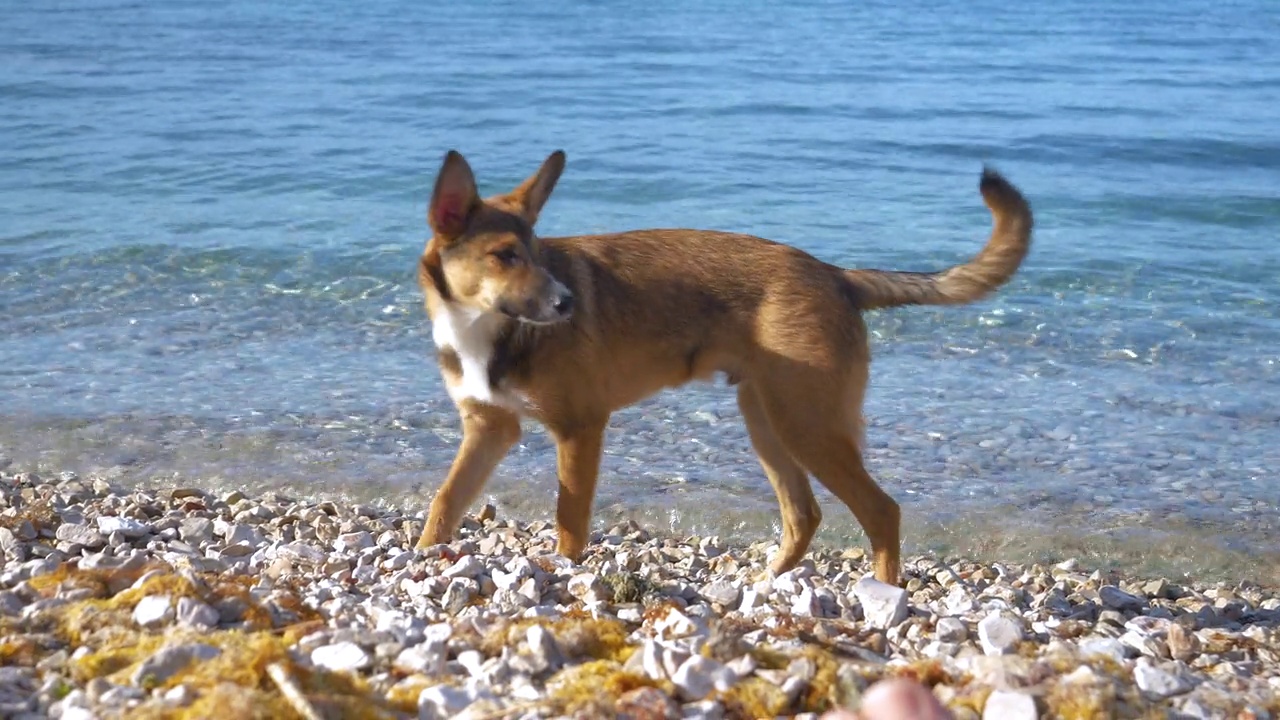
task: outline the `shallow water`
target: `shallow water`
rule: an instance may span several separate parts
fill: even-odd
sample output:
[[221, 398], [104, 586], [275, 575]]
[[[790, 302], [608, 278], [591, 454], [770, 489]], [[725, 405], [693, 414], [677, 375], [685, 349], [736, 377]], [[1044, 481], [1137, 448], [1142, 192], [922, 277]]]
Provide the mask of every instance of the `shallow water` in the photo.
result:
[[[1064, 4], [1052, 9], [955, 2], [926, 15], [886, 4], [649, 3], [626, 12], [591, 4], [468, 3], [440, 15], [413, 4], [30, 3], [5, 10], [0, 53], [0, 451], [21, 468], [106, 472], [146, 481], [282, 488], [424, 505], [452, 459], [458, 423], [441, 386], [413, 269], [425, 236], [424, 201], [445, 148], [463, 150], [487, 193], [514, 185], [557, 146], [568, 150], [569, 166], [539, 226], [543, 236], [668, 225], [732, 229], [790, 242], [842, 265], [932, 270], [976, 252], [989, 226], [975, 186], [982, 163], [993, 162], [1025, 191], [1037, 212], [1036, 244], [1022, 272], [996, 298], [965, 308], [900, 310], [869, 315], [876, 356], [868, 405], [870, 468], [906, 509], [909, 547], [981, 554], [1094, 556], [1139, 570], [1262, 575], [1276, 562], [1280, 408], [1280, 131], [1280, 6], [1261, 0], [1205, 9], [1192, 3]], [[629, 514], [661, 527], [760, 539], [776, 529], [776, 508], [726, 390], [690, 386], [615, 415], [601, 481], [599, 522]], [[533, 425], [490, 488], [514, 513], [544, 517], [554, 504], [554, 451]], [[850, 515], [825, 495], [825, 543], [861, 542]]]

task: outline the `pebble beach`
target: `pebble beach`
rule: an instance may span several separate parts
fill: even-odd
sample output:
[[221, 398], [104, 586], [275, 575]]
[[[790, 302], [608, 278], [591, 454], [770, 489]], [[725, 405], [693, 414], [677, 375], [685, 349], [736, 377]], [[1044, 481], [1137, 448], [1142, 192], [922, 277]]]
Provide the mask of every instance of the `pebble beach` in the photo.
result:
[[734, 547], [715, 537], [663, 537], [633, 522], [598, 531], [580, 564], [554, 554], [555, 528], [546, 522], [504, 517], [491, 504], [478, 507], [450, 544], [414, 550], [424, 511], [308, 500], [270, 492], [255, 497], [183, 487], [132, 488], [102, 478], [0, 473], [0, 550], [0, 717], [26, 719], [259, 717], [264, 718], [644, 718], [817, 718], [833, 708], [856, 709], [865, 690], [883, 677], [908, 677], [926, 685], [957, 718], [1273, 718], [1280, 710], [1280, 591], [1247, 582], [1205, 583], [1120, 575], [1065, 559], [1052, 564], [1009, 565], [936, 557], [908, 557], [900, 587], [875, 582], [862, 548], [818, 549], [791, 572], [775, 575], [766, 570], [773, 538]]

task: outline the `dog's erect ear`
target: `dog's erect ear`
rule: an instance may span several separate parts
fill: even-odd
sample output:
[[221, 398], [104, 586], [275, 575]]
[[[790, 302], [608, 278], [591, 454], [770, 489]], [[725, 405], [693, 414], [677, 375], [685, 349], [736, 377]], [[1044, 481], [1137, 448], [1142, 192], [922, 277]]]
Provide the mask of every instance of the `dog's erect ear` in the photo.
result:
[[480, 203], [473, 172], [464, 157], [455, 150], [449, 150], [438, 174], [428, 211], [428, 223], [437, 236], [445, 240], [454, 239], [465, 232], [470, 218]]
[[542, 209], [555, 186], [565, 166], [566, 156], [562, 150], [557, 150], [549, 156], [538, 171], [527, 179], [508, 195], [516, 201], [525, 220], [531, 225], [535, 224]]

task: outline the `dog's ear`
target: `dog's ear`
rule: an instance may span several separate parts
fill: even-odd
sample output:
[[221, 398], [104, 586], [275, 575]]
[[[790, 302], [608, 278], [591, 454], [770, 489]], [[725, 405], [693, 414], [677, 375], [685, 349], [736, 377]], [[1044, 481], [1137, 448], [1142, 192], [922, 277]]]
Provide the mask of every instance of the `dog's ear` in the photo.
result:
[[445, 157], [438, 175], [428, 210], [428, 223], [437, 236], [446, 241], [456, 238], [464, 233], [472, 215], [478, 207], [480, 202], [473, 173], [465, 158], [455, 150], [450, 150]]
[[565, 166], [566, 156], [562, 150], [556, 150], [544, 162], [538, 171], [527, 179], [508, 195], [517, 203], [525, 220], [531, 225], [535, 224], [542, 209], [554, 188]]

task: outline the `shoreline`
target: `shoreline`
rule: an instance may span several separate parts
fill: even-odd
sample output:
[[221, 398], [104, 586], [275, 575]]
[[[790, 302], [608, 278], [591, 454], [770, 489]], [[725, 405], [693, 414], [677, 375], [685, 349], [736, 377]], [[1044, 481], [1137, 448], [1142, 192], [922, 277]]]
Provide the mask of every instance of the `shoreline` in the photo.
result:
[[1280, 592], [1250, 583], [1204, 583], [1095, 571], [1074, 560], [1042, 566], [906, 557], [901, 589], [874, 583], [862, 548], [812, 550], [798, 569], [773, 577], [765, 569], [772, 541], [730, 545], [716, 538], [652, 535], [632, 521], [596, 534], [579, 566], [554, 554], [554, 526], [499, 517], [492, 505], [475, 508], [451, 544], [413, 551], [421, 516], [380, 507], [288, 499], [282, 493], [125, 488], [103, 479], [1, 473], [0, 545], [6, 559], [0, 583], [0, 715], [20, 717], [199, 717], [212, 707], [253, 716], [535, 718], [558, 717], [768, 717], [800, 715], [855, 704], [871, 682], [891, 675], [918, 678], [959, 718], [976, 718], [1006, 707], [1018, 717], [1139, 717], [1164, 711], [1188, 718], [1280, 714]]

